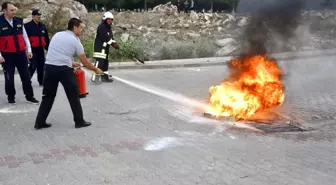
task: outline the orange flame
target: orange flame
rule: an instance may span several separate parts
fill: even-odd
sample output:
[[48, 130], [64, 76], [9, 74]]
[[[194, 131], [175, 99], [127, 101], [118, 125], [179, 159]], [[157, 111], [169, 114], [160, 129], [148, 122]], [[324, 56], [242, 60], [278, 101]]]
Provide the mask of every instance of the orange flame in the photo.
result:
[[217, 116], [232, 117], [238, 119], [246, 119], [261, 110], [274, 107], [280, 105], [284, 102], [284, 86], [280, 78], [282, 73], [276, 62], [270, 60], [265, 56], [257, 55], [244, 58], [245, 59], [235, 59], [231, 60], [230, 64], [231, 74], [228, 79], [224, 80], [221, 85], [210, 87], [209, 91], [210, 93], [210, 108], [206, 112], [212, 115]]

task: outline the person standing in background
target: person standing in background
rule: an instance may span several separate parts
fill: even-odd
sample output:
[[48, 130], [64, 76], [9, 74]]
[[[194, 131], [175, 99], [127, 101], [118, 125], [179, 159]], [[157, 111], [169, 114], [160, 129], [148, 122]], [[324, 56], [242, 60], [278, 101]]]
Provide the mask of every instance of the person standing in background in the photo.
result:
[[188, 0], [185, 0], [184, 5], [184, 12], [187, 13], [188, 13], [189, 5], [189, 4]]
[[4, 12], [0, 17], [0, 62], [3, 68], [5, 80], [5, 91], [7, 95], [8, 103], [12, 104], [16, 104], [15, 97], [16, 93], [14, 81], [15, 71], [16, 67], [21, 78], [23, 89], [25, 96], [26, 100], [37, 105], [39, 101], [35, 99], [28, 68], [28, 63], [27, 54], [29, 59], [31, 59], [33, 55], [31, 50], [31, 46], [23, 23], [23, 19], [16, 17], [17, 8], [13, 4], [9, 2], [4, 2], [2, 5], [2, 11]]
[[177, 0], [177, 5], [178, 13], [180, 13], [181, 9], [180, 0]]
[[194, 11], [194, 0], [191, 0], [190, 7], [190, 11]]
[[32, 20], [24, 25], [31, 44], [32, 49], [33, 57], [30, 61], [29, 69], [31, 78], [33, 77], [35, 71], [37, 71], [37, 80], [40, 86], [42, 86], [44, 70], [45, 58], [45, 53], [44, 49], [48, 50], [49, 41], [50, 41], [46, 27], [43, 23], [40, 22], [40, 18], [41, 14], [38, 10], [33, 10], [32, 13]]
[[[97, 28], [96, 35], [94, 41], [94, 50], [93, 57], [96, 61], [95, 66], [99, 68], [103, 71], [104, 71], [104, 75], [102, 75], [100, 80], [103, 82], [113, 82], [112, 76], [108, 74], [109, 60], [109, 54], [110, 46], [111, 46], [116, 49], [120, 49], [117, 43], [114, 39], [113, 33], [112, 30], [112, 26], [111, 26], [114, 19], [114, 15], [110, 12], [106, 12], [103, 16], [102, 21]], [[96, 81], [97, 76], [96, 75], [92, 75], [91, 79], [92, 81]]]

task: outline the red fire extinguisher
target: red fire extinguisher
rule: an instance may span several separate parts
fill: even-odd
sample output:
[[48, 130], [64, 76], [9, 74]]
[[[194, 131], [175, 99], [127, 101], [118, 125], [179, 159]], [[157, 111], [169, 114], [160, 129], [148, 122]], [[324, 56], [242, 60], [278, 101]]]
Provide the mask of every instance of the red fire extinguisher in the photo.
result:
[[86, 92], [86, 86], [85, 71], [79, 67], [75, 70], [75, 73], [79, 89], [79, 97], [81, 98], [85, 98], [88, 94], [88, 92]]

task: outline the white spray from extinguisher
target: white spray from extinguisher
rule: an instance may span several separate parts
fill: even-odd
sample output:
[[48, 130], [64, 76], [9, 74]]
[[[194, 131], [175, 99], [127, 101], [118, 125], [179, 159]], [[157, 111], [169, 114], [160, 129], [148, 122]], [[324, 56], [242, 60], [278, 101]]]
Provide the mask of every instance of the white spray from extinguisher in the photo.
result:
[[[178, 93], [170, 91], [160, 88], [156, 87], [146, 84], [137, 83], [115, 76], [112, 78], [122, 83], [130, 86], [145, 92], [165, 98], [183, 105], [189, 107], [193, 109], [210, 110], [212, 108], [208, 105], [187, 97]], [[235, 127], [253, 130], [259, 132], [263, 132], [258, 129], [254, 127], [242, 123], [231, 121], [225, 121], [224, 124], [227, 124]], [[85, 73], [88, 75], [91, 73]]]

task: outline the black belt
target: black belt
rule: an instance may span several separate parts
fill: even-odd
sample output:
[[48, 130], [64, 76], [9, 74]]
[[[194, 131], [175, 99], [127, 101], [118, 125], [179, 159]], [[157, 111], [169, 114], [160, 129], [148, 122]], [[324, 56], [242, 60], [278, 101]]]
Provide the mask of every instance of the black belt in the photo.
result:
[[49, 64], [45, 64], [45, 68], [49, 68], [59, 70], [61, 72], [62, 71], [64, 71], [73, 70], [71, 71], [75, 70], [71, 67], [64, 65], [60, 66]]

